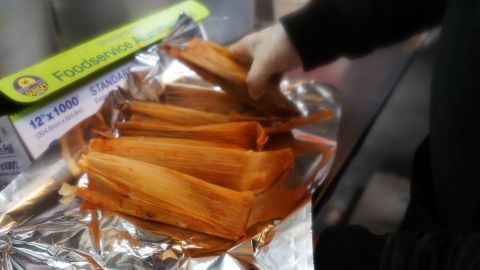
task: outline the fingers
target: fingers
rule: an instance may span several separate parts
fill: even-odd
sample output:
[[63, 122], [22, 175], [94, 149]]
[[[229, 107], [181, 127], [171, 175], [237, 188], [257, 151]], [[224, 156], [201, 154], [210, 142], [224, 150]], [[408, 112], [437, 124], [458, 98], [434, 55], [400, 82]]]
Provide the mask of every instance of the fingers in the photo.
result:
[[251, 40], [251, 35], [248, 35], [244, 37], [239, 41], [229, 47], [230, 51], [231, 51], [235, 54], [244, 54], [251, 55], [251, 43], [250, 38]]
[[248, 92], [251, 98], [257, 100], [261, 98], [265, 92], [267, 88], [266, 86], [271, 75], [272, 75], [271, 70], [271, 66], [268, 65], [269, 61], [265, 59], [262, 55], [258, 55], [260, 56], [254, 58], [254, 59], [247, 77], [246, 84], [247, 82]]
[[256, 34], [251, 34], [241, 39], [241, 40], [229, 47], [230, 51], [234, 54], [236, 59], [243, 64], [249, 66], [252, 62], [252, 60], [254, 56], [254, 44], [253, 46], [254, 39], [254, 35]]
[[253, 99], [259, 99], [265, 92], [266, 87], [265, 86], [271, 74], [270, 69], [272, 68], [269, 64], [268, 53], [263, 49], [262, 51], [262, 44], [258, 44], [264, 37], [265, 30], [263, 31], [251, 34], [245, 37], [230, 47], [230, 49], [234, 54], [237, 60], [250, 67], [246, 81], [249, 95]]
[[299, 64], [299, 59], [290, 43], [282, 26], [276, 24], [275, 26], [267, 28], [259, 32], [249, 35], [230, 47], [237, 60], [245, 64], [250, 66], [246, 81], [249, 95], [253, 99], [258, 99], [262, 97], [267, 89], [267, 85], [273, 76], [284, 72]]

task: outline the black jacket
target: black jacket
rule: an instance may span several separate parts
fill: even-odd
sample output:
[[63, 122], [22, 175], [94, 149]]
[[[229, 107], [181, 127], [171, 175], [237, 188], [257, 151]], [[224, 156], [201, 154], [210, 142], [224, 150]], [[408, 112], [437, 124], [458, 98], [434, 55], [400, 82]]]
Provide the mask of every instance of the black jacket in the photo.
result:
[[320, 0], [312, 2], [297, 12], [282, 18], [282, 22], [294, 46], [299, 53], [305, 68], [309, 69], [342, 56], [354, 57], [363, 55], [379, 47], [391, 44], [438, 24], [442, 25], [439, 52], [432, 80], [429, 138], [419, 147], [415, 156], [412, 178], [411, 200], [401, 231], [377, 236], [357, 226], [333, 227], [322, 232], [316, 249], [315, 260], [316, 267], [321, 270], [336, 269], [417, 269], [421, 270], [462, 269], [480, 269], [480, 126], [480, 30], [480, 1], [474, 0], [353, 0]]

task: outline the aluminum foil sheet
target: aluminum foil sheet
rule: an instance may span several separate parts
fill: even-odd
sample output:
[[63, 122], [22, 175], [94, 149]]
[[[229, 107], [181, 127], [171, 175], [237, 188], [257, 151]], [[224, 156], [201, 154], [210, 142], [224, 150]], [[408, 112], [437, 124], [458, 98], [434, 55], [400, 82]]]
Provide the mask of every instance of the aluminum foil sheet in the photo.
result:
[[[295, 166], [289, 173], [256, 198], [249, 222], [248, 237], [237, 243], [198, 232], [191, 231], [160, 223], [147, 221], [102, 209], [86, 207], [77, 199], [67, 207], [59, 203], [58, 188], [66, 182], [81, 186], [88, 182], [88, 177], [79, 170], [75, 161], [92, 137], [105, 136], [112, 137], [121, 136], [113, 127], [115, 122], [129, 117], [122, 109], [131, 99], [137, 99], [163, 102], [164, 85], [171, 83], [207, 87], [214, 91], [219, 91], [218, 87], [205, 82], [185, 66], [161, 52], [158, 45], [136, 55], [131, 71], [129, 89], [118, 89], [111, 92], [100, 110], [71, 130], [5, 188], [0, 194], [0, 269], [210, 269], [313, 269], [313, 255], [311, 221], [311, 192], [320, 186], [328, 173], [335, 155], [337, 130], [340, 111], [338, 93], [330, 87], [319, 82], [309, 81], [290, 81], [286, 77], [281, 84], [281, 89], [298, 107], [305, 116], [322, 109], [333, 109], [336, 113], [335, 119], [293, 130], [291, 134], [272, 139], [269, 144], [278, 147], [291, 147], [295, 154]], [[201, 28], [185, 15], [181, 15], [170, 36], [163, 41], [176, 46], [184, 46], [193, 37], [205, 37]]]

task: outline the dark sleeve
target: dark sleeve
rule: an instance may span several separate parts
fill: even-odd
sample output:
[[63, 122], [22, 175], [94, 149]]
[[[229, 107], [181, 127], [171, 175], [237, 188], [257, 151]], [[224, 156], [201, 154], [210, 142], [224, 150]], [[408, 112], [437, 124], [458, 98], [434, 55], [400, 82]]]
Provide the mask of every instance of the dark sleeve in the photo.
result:
[[392, 44], [437, 24], [441, 21], [446, 4], [446, 0], [313, 0], [300, 10], [281, 18], [281, 22], [294, 46], [300, 55], [305, 69], [311, 69], [318, 65], [334, 60], [340, 56], [357, 57], [367, 54], [376, 48]]
[[315, 251], [315, 265], [318, 270], [328, 270], [332, 269], [341, 270], [360, 269], [381, 270], [467, 270], [480, 269], [480, 232], [448, 232], [414, 233], [399, 232], [382, 235], [376, 235], [358, 226], [343, 226], [328, 228], [322, 233]]

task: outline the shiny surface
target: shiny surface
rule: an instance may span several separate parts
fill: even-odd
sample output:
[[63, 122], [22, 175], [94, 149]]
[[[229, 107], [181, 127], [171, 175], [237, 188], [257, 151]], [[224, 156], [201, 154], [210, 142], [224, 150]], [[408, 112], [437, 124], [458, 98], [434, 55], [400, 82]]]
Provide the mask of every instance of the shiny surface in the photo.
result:
[[[197, 232], [190, 231], [163, 224], [141, 220], [84, 204], [79, 208], [77, 203], [66, 209], [56, 203], [59, 196], [55, 192], [61, 183], [75, 180], [76, 168], [71, 159], [91, 137], [100, 132], [111, 136], [117, 133], [112, 128], [116, 119], [127, 117], [121, 109], [132, 97], [149, 100], [156, 99], [162, 90], [161, 85], [166, 82], [179, 82], [197, 85], [202, 81], [184, 66], [160, 52], [157, 47], [152, 47], [147, 52], [139, 54], [132, 70], [131, 91], [120, 89], [113, 91], [106, 100], [100, 111], [75, 128], [60, 140], [61, 147], [55, 145], [0, 194], [0, 200], [4, 205], [0, 212], [0, 264], [6, 269], [28, 269], [32, 267], [62, 269], [305, 269], [313, 269], [310, 191], [320, 185], [326, 177], [333, 161], [339, 112], [337, 91], [321, 83], [300, 81], [282, 81], [282, 91], [307, 115], [322, 109], [333, 109], [336, 113], [336, 118], [328, 122], [317, 123], [294, 131], [292, 135], [270, 141], [270, 147], [292, 147], [295, 153], [295, 169], [280, 179], [266, 191], [257, 195], [250, 218], [247, 239], [238, 243]], [[183, 46], [193, 36], [201, 36], [201, 31], [184, 16], [178, 26], [167, 41], [174, 46]], [[88, 178], [84, 174], [79, 178], [78, 185], [84, 185]], [[217, 87], [210, 86], [214, 92]]]
[[[51, 2], [53, 7], [58, 39], [60, 44], [59, 48], [65, 48], [119, 26], [126, 23], [142, 18], [161, 9], [179, 2], [174, 0], [141, 0], [137, 1], [125, 0], [85, 0], [81, 1], [77, 0], [72, 1], [64, 0], [53, 0]], [[209, 39], [221, 43], [227, 43], [242, 36], [253, 29], [255, 17], [254, 16], [254, 0], [201, 0], [200, 2], [207, 6], [210, 11], [210, 17], [204, 23]]]
[[[0, 0], [0, 71], [0, 77], [4, 76], [27, 67], [55, 53], [69, 48], [75, 45], [125, 24], [145, 17], [177, 2], [176, 0], [141, 0], [135, 1], [125, 0]], [[254, 0], [202, 0], [201, 2], [209, 8], [211, 15], [205, 23], [209, 39], [222, 43], [227, 43], [239, 38], [254, 29], [256, 17]]]
[[[205, 248], [203, 236], [193, 234], [189, 237], [180, 239], [170, 234], [168, 226], [163, 225], [143, 226], [129, 218], [97, 211], [81, 212], [76, 208], [64, 214], [58, 213], [42, 223], [15, 229], [0, 235], [0, 265], [4, 270], [19, 269], [88, 269], [253, 269], [313, 269], [313, 254], [311, 250], [310, 215], [311, 208], [309, 203], [276, 226], [268, 226], [256, 236], [229, 249], [222, 255], [206, 255], [195, 258], [186, 255], [186, 253]], [[98, 231], [93, 230], [91, 224], [91, 219], [98, 220]], [[223, 245], [219, 240], [212, 244]]]
[[0, 77], [19, 70], [39, 61], [45, 57], [52, 54], [56, 51], [55, 33], [51, 16], [51, 12], [47, 0], [0, 0]]

